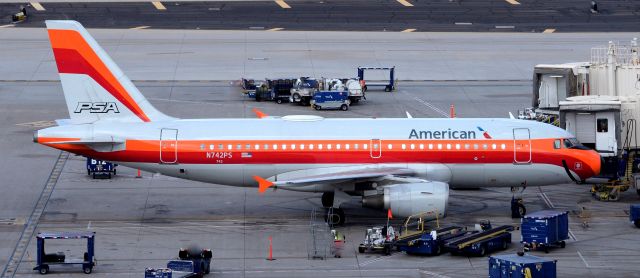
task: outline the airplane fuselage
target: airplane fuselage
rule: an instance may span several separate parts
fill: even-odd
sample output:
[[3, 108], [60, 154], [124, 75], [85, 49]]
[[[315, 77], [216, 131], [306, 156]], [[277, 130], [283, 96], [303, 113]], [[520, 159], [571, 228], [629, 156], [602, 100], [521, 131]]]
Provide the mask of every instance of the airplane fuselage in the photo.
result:
[[[313, 116], [288, 116], [280, 118], [252, 119], [223, 119], [179, 120], [143, 123], [106, 122], [102, 123], [54, 127], [38, 131], [36, 140], [40, 143], [90, 157], [112, 161], [123, 165], [176, 177], [211, 183], [239, 186], [257, 186], [253, 176], [269, 177], [273, 180], [301, 177], [307, 175], [321, 173], [324, 168], [345, 167], [406, 167], [414, 170], [419, 178], [447, 182], [454, 188], [512, 186], [536, 186], [558, 184], [589, 177], [598, 172], [592, 165], [599, 165], [599, 156], [591, 151], [565, 148], [561, 140], [574, 137], [562, 129], [538, 122], [510, 119], [330, 119]], [[69, 141], [109, 136], [116, 142], [98, 151], [81, 144], [50, 144], [49, 142]], [[311, 186], [296, 189], [307, 191], [329, 191], [331, 187]]]

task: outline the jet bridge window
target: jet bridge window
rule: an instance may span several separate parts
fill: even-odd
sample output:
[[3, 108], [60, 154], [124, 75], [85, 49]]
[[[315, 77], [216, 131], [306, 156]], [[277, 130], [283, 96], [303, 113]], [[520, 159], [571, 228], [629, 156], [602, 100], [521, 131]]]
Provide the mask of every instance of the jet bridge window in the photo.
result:
[[608, 132], [608, 119], [604, 118], [600, 119], [597, 119], [597, 132], [601, 133], [605, 133]]

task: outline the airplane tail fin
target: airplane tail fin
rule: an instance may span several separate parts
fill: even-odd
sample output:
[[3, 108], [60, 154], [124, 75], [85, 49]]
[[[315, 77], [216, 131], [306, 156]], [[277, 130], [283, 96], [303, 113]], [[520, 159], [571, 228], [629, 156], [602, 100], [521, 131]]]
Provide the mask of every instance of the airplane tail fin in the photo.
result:
[[47, 20], [46, 24], [51, 44], [72, 123], [90, 123], [100, 120], [105, 120], [127, 122], [144, 122], [168, 120], [173, 119], [155, 109], [144, 97], [140, 92], [79, 22], [67, 20]]

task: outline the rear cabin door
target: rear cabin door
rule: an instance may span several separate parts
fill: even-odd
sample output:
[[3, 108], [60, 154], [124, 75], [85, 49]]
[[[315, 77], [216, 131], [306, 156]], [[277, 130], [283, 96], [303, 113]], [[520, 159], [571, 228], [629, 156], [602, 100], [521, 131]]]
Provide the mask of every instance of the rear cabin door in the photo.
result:
[[177, 163], [177, 139], [178, 129], [170, 129], [162, 128], [160, 135], [160, 163], [170, 164]]
[[530, 163], [532, 159], [531, 148], [530, 130], [527, 128], [513, 128], [514, 144], [514, 164], [526, 164]]
[[373, 158], [380, 158], [381, 156], [382, 148], [382, 144], [380, 139], [371, 139], [369, 143], [370, 155]]

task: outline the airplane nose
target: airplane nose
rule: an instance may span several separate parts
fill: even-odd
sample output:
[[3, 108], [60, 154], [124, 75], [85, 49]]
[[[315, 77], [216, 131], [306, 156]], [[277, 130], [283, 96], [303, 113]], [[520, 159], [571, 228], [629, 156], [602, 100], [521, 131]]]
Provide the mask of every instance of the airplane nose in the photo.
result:
[[595, 151], [589, 151], [591, 152], [588, 158], [588, 161], [585, 161], [588, 166], [591, 170], [592, 174], [591, 176], [595, 176], [599, 174], [600, 173], [602, 164], [604, 163], [604, 159], [600, 156], [600, 154]]

